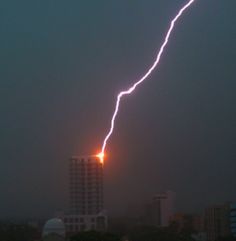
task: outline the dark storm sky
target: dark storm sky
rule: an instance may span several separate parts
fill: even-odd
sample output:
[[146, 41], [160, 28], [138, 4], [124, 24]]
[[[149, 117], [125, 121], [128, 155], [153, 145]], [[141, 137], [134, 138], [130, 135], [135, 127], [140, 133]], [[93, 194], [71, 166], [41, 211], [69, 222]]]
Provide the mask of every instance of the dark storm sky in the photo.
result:
[[[108, 129], [116, 95], [118, 91], [127, 86], [142, 75], [152, 63], [166, 31], [170, 19], [186, 0], [146, 0], [52, 1], [22, 1], [14, 0], [0, 2], [0, 105], [1, 113], [0, 124], [1, 128], [0, 143], [0, 217], [52, 215], [56, 208], [66, 207], [68, 159], [73, 154], [94, 154], [101, 146], [104, 136]], [[236, 0], [196, 0], [196, 2], [183, 17], [176, 28], [158, 70], [131, 96], [123, 100], [114, 133], [107, 147], [108, 158], [105, 167], [106, 202], [110, 212], [120, 213], [129, 204], [142, 202], [149, 199], [157, 192], [169, 189], [177, 193], [176, 210], [197, 211], [210, 204], [236, 199], [236, 171], [235, 139], [236, 125], [235, 96], [236, 20], [235, 16]]]

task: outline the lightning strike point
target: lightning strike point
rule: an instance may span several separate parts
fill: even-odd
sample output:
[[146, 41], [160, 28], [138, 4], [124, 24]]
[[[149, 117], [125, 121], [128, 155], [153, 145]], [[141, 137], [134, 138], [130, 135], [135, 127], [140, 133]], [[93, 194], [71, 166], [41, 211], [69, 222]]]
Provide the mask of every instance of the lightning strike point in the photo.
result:
[[95, 156], [98, 157], [101, 163], [103, 164], [104, 163], [104, 159], [105, 155], [104, 152], [101, 152]]

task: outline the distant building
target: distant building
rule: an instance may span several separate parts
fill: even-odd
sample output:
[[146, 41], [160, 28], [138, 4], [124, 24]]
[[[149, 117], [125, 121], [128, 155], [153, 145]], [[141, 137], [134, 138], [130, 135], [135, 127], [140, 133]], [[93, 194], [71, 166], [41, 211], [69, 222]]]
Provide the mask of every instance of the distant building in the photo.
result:
[[204, 230], [204, 216], [202, 215], [198, 215], [179, 213], [175, 213], [171, 219], [172, 227], [178, 232], [188, 233], [191, 234], [192, 238], [197, 241], [206, 241], [206, 234]]
[[204, 217], [203, 215], [189, 214], [179, 213], [175, 213], [177, 214], [174, 214], [171, 220], [172, 222], [177, 224], [177, 227], [179, 231], [181, 231], [185, 230], [191, 232], [197, 233], [201, 233], [204, 232]]
[[231, 203], [230, 208], [230, 226], [231, 232], [234, 237], [236, 237], [236, 203]]
[[65, 239], [65, 228], [64, 224], [62, 220], [57, 218], [53, 218], [53, 219], [48, 220], [44, 226], [43, 230], [43, 234], [42, 235], [43, 241], [64, 241]]
[[202, 234], [205, 233], [205, 228], [204, 215], [202, 214], [200, 215], [193, 215], [193, 228], [194, 232]]
[[163, 193], [157, 194], [153, 197], [152, 201], [147, 205], [147, 210], [145, 220], [146, 218], [146, 224], [151, 225], [153, 225], [159, 227], [167, 227], [170, 223], [171, 218], [173, 214], [174, 202], [175, 197], [175, 193], [171, 191], [168, 191]]
[[193, 223], [193, 217], [194, 219], [193, 215], [189, 215], [182, 213], [176, 213], [171, 217], [171, 221], [172, 225], [175, 225], [177, 231], [181, 232], [181, 231], [185, 230], [192, 231], [194, 230]]
[[228, 204], [224, 204], [222, 205], [217, 205], [209, 207], [205, 209], [205, 229], [207, 236], [207, 240], [210, 241], [214, 241], [221, 237], [226, 237], [230, 235], [231, 234], [230, 229], [230, 223], [229, 219], [230, 215], [230, 205]]
[[91, 230], [105, 230], [107, 225], [107, 219], [106, 215], [104, 211], [103, 188], [103, 165], [98, 157], [94, 156], [74, 156], [69, 160], [70, 196], [70, 210], [68, 214], [64, 216], [64, 222], [66, 226], [66, 233], [75, 233], [80, 231]]

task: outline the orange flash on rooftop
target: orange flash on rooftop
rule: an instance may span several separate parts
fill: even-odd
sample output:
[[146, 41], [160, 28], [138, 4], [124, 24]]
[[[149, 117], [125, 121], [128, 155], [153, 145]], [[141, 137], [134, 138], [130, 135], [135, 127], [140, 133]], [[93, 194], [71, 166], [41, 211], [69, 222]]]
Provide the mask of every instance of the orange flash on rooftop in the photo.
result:
[[101, 163], [105, 162], [104, 161], [104, 156], [106, 155], [102, 152], [101, 152], [95, 156], [99, 158]]

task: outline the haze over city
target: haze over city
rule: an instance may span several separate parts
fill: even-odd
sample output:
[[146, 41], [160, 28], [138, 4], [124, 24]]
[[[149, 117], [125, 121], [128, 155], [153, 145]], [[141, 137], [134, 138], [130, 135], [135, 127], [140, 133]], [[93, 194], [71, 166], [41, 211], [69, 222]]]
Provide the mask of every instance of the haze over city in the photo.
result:
[[[12, 1], [2, 3], [0, 27], [1, 95], [1, 133], [0, 137], [1, 159], [0, 165], [1, 179], [0, 183], [1, 203], [0, 210], [2, 218], [45, 217], [52, 215], [56, 209], [65, 209], [68, 201], [68, 160], [72, 155], [95, 154], [100, 150], [104, 136], [109, 126], [117, 93], [142, 75], [152, 63], [162, 42], [170, 20], [183, 1], [148, 0], [122, 1], [64, 2], [60, 0], [33, 2]], [[236, 200], [235, 186], [236, 178], [235, 174], [236, 164], [235, 145], [236, 121], [235, 102], [235, 64], [236, 50], [235, 46], [236, 26], [235, 12], [236, 2], [232, 0], [224, 1], [202, 1], [198, 0], [178, 23], [159, 67], [135, 93], [123, 100], [114, 133], [107, 147], [104, 167], [105, 201], [109, 213], [122, 216], [130, 205], [144, 203], [156, 193], [166, 190], [176, 191], [176, 209], [188, 212], [197, 212], [207, 205]]]

